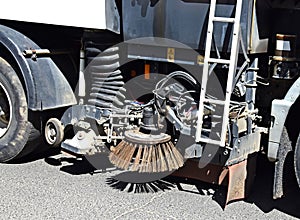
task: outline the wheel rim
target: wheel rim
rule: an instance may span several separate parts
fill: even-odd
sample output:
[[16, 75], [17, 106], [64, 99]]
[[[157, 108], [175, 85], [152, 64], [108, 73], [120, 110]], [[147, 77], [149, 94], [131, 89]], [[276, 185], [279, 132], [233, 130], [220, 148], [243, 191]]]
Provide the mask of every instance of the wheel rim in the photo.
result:
[[57, 138], [57, 131], [58, 133], [57, 129], [53, 123], [47, 123], [45, 130], [46, 138], [48, 143], [52, 145], [56, 142]]
[[61, 142], [63, 140], [64, 134], [64, 127], [60, 121], [59, 120], [55, 118], [52, 118], [48, 120], [45, 127], [45, 138], [48, 144], [52, 146], [58, 146]]
[[12, 102], [7, 90], [6, 89], [0, 81], [0, 84], [0, 124], [0, 138], [2, 138], [6, 133], [10, 126], [12, 119]]

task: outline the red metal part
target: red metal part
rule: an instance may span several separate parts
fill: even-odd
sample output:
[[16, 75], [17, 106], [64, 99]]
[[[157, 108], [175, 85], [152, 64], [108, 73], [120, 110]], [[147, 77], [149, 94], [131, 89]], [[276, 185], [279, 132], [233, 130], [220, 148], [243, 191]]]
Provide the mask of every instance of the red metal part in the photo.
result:
[[203, 168], [199, 168], [199, 160], [187, 160], [185, 163], [184, 167], [181, 168], [173, 173], [172, 176], [175, 176], [187, 178], [194, 179], [202, 181], [209, 183], [220, 185], [226, 185], [227, 183], [226, 179], [228, 171], [228, 169], [223, 166], [211, 164], [209, 164]]
[[247, 174], [247, 160], [244, 161], [239, 163], [231, 166], [229, 166], [229, 178], [228, 187], [227, 200], [226, 202], [227, 204], [232, 201], [237, 200], [244, 199], [245, 197], [246, 182]]
[[172, 174], [172, 176], [176, 176], [186, 178], [194, 179], [218, 185], [227, 185], [228, 189], [226, 203], [227, 204], [232, 201], [244, 199], [246, 197], [250, 190], [254, 180], [256, 167], [256, 156], [252, 156], [247, 159], [237, 164], [226, 167], [219, 165], [209, 164], [203, 168], [199, 168], [199, 160], [187, 160], [184, 167], [181, 168]]

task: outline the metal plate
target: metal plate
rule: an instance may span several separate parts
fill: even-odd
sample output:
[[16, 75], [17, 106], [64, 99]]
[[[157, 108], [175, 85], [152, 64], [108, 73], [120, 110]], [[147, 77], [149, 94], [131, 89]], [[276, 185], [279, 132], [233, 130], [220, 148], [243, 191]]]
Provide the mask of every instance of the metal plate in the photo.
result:
[[[135, 1], [122, 0], [123, 13], [123, 29], [125, 41], [142, 37], [158, 37], [171, 39], [189, 46], [194, 49], [204, 50], [204, 40], [206, 35], [208, 10], [210, 1], [193, 1], [187, 2], [180, 0], [167, 0], [159, 1], [152, 7], [148, 4], [143, 4], [143, 0], [138, 3]], [[223, 49], [224, 42], [229, 40], [227, 35], [227, 23], [218, 22], [215, 26], [215, 40], [219, 49]], [[248, 21], [248, 12], [252, 12], [250, 1], [243, 1], [242, 24], [241, 26], [243, 34], [244, 44], [247, 45]], [[218, 4], [216, 14], [218, 16], [230, 17], [234, 9], [234, 5], [230, 4]]]
[[242, 162], [231, 166], [229, 166], [229, 179], [228, 188], [227, 201], [226, 203], [236, 200], [244, 199], [245, 197], [246, 180], [247, 176], [247, 168], [246, 170], [247, 164], [247, 160], [246, 160]]

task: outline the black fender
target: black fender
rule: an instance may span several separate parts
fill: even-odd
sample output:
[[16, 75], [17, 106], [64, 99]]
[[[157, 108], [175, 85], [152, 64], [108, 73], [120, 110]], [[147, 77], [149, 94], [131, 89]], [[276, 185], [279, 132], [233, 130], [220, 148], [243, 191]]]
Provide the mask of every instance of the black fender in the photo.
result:
[[31, 59], [25, 58], [22, 54], [23, 50], [34, 49], [40, 49], [40, 47], [24, 35], [17, 31], [2, 25], [0, 25], [0, 43], [13, 57], [21, 73], [22, 80], [23, 80], [26, 87], [25, 90], [27, 95], [28, 109], [35, 111], [39, 111], [57, 108], [76, 104], [76, 99], [71, 87], [63, 74], [56, 65], [50, 58], [40, 58], [35, 61]]

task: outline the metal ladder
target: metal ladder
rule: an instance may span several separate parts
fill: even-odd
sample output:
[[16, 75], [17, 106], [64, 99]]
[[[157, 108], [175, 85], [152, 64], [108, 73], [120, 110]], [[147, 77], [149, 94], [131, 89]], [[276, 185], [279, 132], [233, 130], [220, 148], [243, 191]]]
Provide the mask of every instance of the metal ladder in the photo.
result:
[[[198, 121], [196, 131], [196, 142], [200, 142], [212, 144], [221, 146], [225, 148], [226, 140], [227, 128], [229, 121], [230, 101], [232, 92], [233, 82], [234, 77], [236, 72], [236, 68], [239, 51], [240, 33], [240, 24], [242, 8], [242, 0], [236, 0], [235, 18], [223, 17], [219, 17], [215, 16], [217, 0], [211, 0], [210, 7], [208, 26], [206, 42], [204, 62], [200, 97], [198, 115]], [[211, 58], [211, 49], [213, 38], [213, 34], [214, 22], [233, 23], [233, 29], [231, 45], [231, 51], [229, 60], [225, 59]], [[210, 70], [209, 68], [210, 64], [224, 64], [229, 65], [228, 72], [227, 84], [226, 89], [225, 100], [218, 100], [206, 98], [207, 85], [209, 77]], [[215, 140], [207, 138], [203, 138], [201, 135], [203, 126], [204, 105], [206, 103], [222, 106], [223, 110], [222, 122], [220, 136], [220, 140]]]

